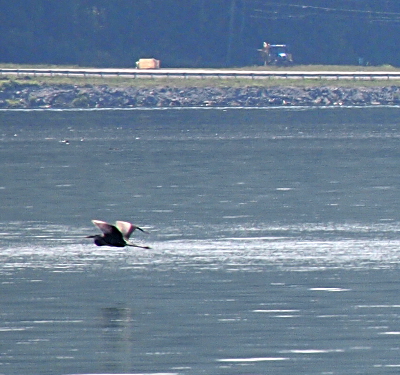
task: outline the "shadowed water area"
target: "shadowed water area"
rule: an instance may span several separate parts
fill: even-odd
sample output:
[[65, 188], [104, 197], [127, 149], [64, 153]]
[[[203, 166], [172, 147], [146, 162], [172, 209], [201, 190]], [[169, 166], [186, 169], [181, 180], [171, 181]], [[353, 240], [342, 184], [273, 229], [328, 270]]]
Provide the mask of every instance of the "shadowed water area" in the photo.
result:
[[[400, 108], [206, 109], [70, 111], [0, 111], [0, 336], [0, 374], [333, 374], [396, 374], [400, 367], [400, 248], [400, 204], [399, 195], [400, 149]], [[90, 219], [131, 221], [150, 233], [133, 232], [133, 242], [152, 249], [97, 247], [85, 236], [99, 232]]]

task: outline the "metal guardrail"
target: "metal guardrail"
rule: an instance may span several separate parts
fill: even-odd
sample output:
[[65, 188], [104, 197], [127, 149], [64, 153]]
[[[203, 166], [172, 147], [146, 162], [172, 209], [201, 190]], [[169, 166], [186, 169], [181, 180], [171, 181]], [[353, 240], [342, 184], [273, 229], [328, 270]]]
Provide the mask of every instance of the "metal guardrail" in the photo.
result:
[[321, 80], [400, 80], [400, 72], [395, 72], [373, 71], [369, 72], [359, 71], [260, 71], [238, 70], [191, 69], [165, 69], [149, 70], [127, 69], [32, 69], [26, 68], [20, 69], [0, 68], [0, 76], [14, 75], [19, 76], [48, 76], [52, 77], [56, 76], [79, 77], [107, 77], [148, 78], [176, 78], [185, 79], [192, 78], [203, 79], [208, 78], [231, 79], [237, 79], [242, 78], [255, 80], [256, 79], [300, 79], [304, 80], [308, 79]]

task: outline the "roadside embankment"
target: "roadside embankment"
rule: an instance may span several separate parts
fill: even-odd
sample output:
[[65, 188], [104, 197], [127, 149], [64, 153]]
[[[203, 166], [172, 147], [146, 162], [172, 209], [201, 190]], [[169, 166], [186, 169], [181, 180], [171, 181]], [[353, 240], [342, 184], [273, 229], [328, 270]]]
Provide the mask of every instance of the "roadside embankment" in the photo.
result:
[[400, 86], [347, 87], [321, 86], [270, 86], [266, 87], [258, 86], [228, 87], [174, 87], [166, 86], [144, 87], [122, 87], [102, 85], [38, 84], [3, 84], [0, 88], [0, 108], [66, 108], [121, 108], [144, 107], [255, 107], [282, 106], [339, 106], [400, 105]]

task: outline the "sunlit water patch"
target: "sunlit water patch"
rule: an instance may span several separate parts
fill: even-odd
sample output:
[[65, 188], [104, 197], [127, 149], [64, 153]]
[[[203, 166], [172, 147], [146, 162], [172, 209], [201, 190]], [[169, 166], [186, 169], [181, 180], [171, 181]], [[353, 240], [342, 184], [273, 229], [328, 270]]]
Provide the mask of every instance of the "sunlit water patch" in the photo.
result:
[[399, 227], [396, 223], [369, 226], [356, 224], [337, 225], [305, 224], [294, 226], [258, 226], [244, 225], [232, 227], [226, 226], [204, 226], [198, 228], [187, 225], [183, 228], [169, 227], [158, 230], [153, 227], [153, 233], [135, 239], [135, 243], [150, 245], [151, 249], [96, 247], [91, 240], [83, 238], [91, 229], [83, 229], [34, 223], [10, 223], [3, 226], [3, 242], [0, 256], [2, 269], [23, 268], [52, 268], [61, 270], [81, 270], [98, 267], [144, 268], [159, 269], [177, 269], [187, 267], [206, 269], [225, 269], [240, 270], [258, 269], [272, 265], [288, 269], [320, 269], [336, 267], [358, 268], [386, 268], [397, 267], [400, 263], [400, 238], [398, 238]]

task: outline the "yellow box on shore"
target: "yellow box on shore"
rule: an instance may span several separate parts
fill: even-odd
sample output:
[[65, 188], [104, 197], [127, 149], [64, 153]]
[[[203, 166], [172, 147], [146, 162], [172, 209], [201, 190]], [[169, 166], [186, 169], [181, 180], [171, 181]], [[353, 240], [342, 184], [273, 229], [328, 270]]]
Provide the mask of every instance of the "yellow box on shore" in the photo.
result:
[[136, 68], [139, 69], [159, 69], [160, 67], [160, 60], [159, 60], [152, 58], [146, 58], [144, 59], [138, 59], [140, 60], [136, 62]]

